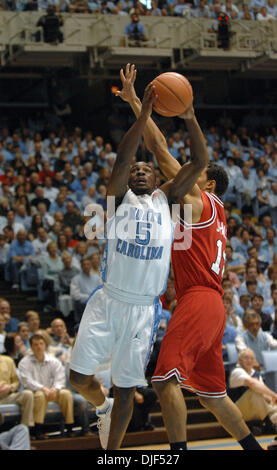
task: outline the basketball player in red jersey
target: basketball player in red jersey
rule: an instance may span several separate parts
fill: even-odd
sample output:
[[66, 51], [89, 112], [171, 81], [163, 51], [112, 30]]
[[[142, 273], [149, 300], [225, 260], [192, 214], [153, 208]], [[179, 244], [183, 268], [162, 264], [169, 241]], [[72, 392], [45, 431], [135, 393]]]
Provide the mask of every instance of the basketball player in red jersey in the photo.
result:
[[[189, 224], [181, 214], [175, 230], [178, 237], [174, 239], [172, 250], [172, 261], [177, 299], [177, 305], [163, 340], [156, 368], [152, 378], [153, 386], [159, 398], [170, 444], [171, 450], [187, 450], [187, 412], [184, 398], [180, 386], [197, 394], [202, 405], [211, 411], [222, 425], [240, 444], [244, 450], [263, 450], [246, 425], [239, 410], [226, 394], [225, 375], [222, 353], [222, 339], [225, 326], [225, 312], [222, 300], [222, 291], [221, 282], [224, 266], [226, 239], [226, 223], [223, 202], [218, 198], [227, 190], [228, 178], [224, 168], [211, 164], [202, 173], [191, 191], [179, 202], [182, 209], [189, 203], [192, 208], [192, 219]], [[147, 147], [156, 157], [162, 172], [169, 180], [175, 177], [180, 168], [178, 161], [173, 158], [168, 150], [165, 138], [150, 117], [144, 129], [144, 139]], [[127, 64], [125, 72], [120, 71], [123, 88], [117, 95], [129, 103], [136, 116], [142, 107], [134, 89], [134, 83], [136, 76], [135, 66]], [[191, 135], [197, 121], [192, 107], [182, 116]], [[189, 230], [192, 234], [191, 246], [187, 249], [181, 249], [180, 232], [184, 232], [184, 241]]]

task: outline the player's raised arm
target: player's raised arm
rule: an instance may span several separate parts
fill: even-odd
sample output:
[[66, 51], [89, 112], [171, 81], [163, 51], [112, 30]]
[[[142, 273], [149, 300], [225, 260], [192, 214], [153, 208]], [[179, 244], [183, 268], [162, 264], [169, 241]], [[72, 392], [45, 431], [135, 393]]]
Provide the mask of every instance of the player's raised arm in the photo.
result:
[[[148, 150], [154, 154], [158, 160], [159, 166], [162, 172], [167, 179], [171, 179], [175, 177], [181, 167], [178, 161], [172, 156], [168, 150], [166, 139], [151, 117], [149, 118], [144, 129], [143, 136]], [[134, 65], [127, 64], [124, 72], [122, 68], [120, 71], [120, 76], [122, 83], [122, 90], [117, 92], [116, 95], [121, 97], [125, 101], [129, 103], [136, 117], [139, 116], [141, 108], [141, 101], [137, 96], [135, 91], [134, 84], [136, 77], [136, 70]]]
[[[143, 134], [147, 148], [154, 154], [157, 159], [160, 168], [163, 174], [170, 180], [175, 178], [181, 167], [178, 161], [172, 156], [168, 150], [166, 139], [151, 117], [150, 117], [145, 126]], [[194, 167], [202, 167], [204, 162], [209, 163], [205, 138], [202, 132], [195, 115], [193, 106], [185, 113], [179, 116], [185, 120], [191, 143], [190, 147], [191, 161], [187, 166], [191, 163], [193, 167], [188, 174], [189, 176]], [[141, 108], [141, 103], [135, 92], [134, 84], [136, 77], [135, 65], [126, 64], [125, 75], [123, 69], [120, 70], [120, 75], [123, 87], [121, 91], [116, 94], [129, 103], [135, 115], [138, 116]], [[190, 192], [194, 195], [195, 189], [192, 185]]]
[[196, 183], [201, 174], [209, 164], [209, 158], [205, 138], [194, 114], [193, 106], [183, 115], [184, 119], [185, 119], [191, 142], [191, 150], [190, 161], [183, 165], [173, 180], [160, 187], [168, 196], [169, 201], [181, 201], [187, 195], [193, 196], [197, 198], [201, 201], [200, 189]]
[[127, 132], [123, 138], [117, 150], [117, 156], [109, 182], [107, 190], [107, 196], [123, 197], [127, 190], [127, 186], [129, 177], [131, 160], [136, 153], [142, 136], [145, 125], [152, 112], [152, 105], [156, 98], [154, 92], [154, 88], [152, 84], [149, 84], [145, 90], [140, 113], [136, 121]]

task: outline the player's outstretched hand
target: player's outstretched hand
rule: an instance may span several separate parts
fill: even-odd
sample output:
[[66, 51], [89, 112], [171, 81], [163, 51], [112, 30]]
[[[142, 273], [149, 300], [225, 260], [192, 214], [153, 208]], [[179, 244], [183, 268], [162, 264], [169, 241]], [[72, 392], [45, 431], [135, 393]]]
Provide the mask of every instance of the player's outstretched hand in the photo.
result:
[[191, 107], [184, 113], [183, 113], [177, 117], [188, 120], [189, 119], [193, 119], [194, 115], [194, 109], [192, 104]]
[[120, 97], [123, 100], [130, 103], [130, 102], [136, 98], [136, 93], [134, 87], [134, 83], [136, 78], [136, 74], [137, 72], [134, 64], [130, 65], [128, 62], [125, 69], [125, 74], [122, 67], [120, 71], [120, 76], [122, 84], [122, 90], [115, 93], [115, 95]]
[[149, 83], [146, 88], [144, 94], [142, 102], [141, 115], [146, 115], [144, 116], [149, 117], [151, 116], [153, 104], [156, 100], [158, 96], [156, 95], [155, 90], [155, 86], [151, 83]]

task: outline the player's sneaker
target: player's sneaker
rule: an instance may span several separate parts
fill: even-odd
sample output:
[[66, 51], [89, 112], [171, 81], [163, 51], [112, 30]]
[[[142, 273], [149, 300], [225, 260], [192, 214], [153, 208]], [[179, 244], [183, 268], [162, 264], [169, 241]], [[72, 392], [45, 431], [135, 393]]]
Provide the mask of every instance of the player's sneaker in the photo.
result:
[[96, 414], [99, 418], [97, 424], [99, 435], [100, 442], [103, 449], [106, 449], [107, 447], [109, 435], [111, 420], [111, 414], [114, 401], [114, 399], [112, 398], [108, 398], [109, 404], [109, 406], [106, 412], [102, 412], [102, 413], [96, 410]]

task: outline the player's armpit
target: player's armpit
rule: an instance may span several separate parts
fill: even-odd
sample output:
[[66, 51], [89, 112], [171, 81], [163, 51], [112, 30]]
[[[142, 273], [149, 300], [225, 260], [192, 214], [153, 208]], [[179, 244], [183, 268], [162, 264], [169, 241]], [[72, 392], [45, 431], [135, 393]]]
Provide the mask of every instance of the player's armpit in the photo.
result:
[[199, 188], [196, 184], [198, 179], [204, 168], [200, 165], [196, 165], [194, 162], [189, 162], [181, 167], [179, 171], [172, 181], [169, 190], [168, 197], [172, 200], [181, 200], [188, 194], [192, 191], [192, 195], [195, 196], [201, 197], [201, 193]]
[[[183, 217], [186, 213], [186, 222], [189, 224], [198, 223], [201, 217], [203, 209], [203, 203], [201, 195], [201, 190], [196, 183], [193, 188], [187, 195], [180, 199], [172, 197], [170, 193], [170, 189], [174, 184], [174, 179], [162, 185], [159, 189], [164, 192], [168, 200], [168, 202], [172, 210], [172, 205], [176, 204], [176, 205], [180, 204], [180, 209], [179, 214]], [[186, 211], [184, 211], [184, 205], [192, 206]]]

